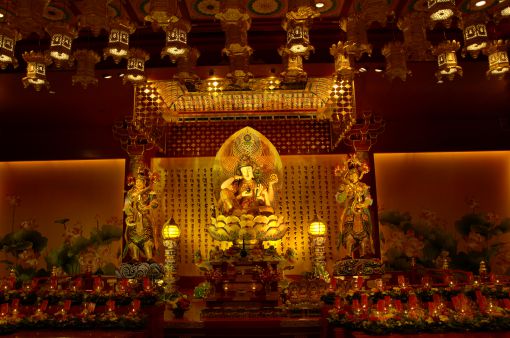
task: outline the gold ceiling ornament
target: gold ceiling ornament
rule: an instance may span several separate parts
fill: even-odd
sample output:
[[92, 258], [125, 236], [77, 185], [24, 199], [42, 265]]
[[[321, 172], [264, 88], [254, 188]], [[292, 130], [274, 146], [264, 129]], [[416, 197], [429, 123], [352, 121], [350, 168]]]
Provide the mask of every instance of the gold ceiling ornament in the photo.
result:
[[486, 74], [488, 78], [503, 79], [510, 70], [509, 60], [507, 50], [509, 46], [508, 41], [502, 40], [494, 40], [489, 42], [483, 51], [488, 57], [489, 68]]
[[501, 8], [500, 13], [501, 16], [504, 17], [509, 17], [510, 15], [510, 1], [507, 1], [505, 5]]
[[133, 49], [129, 49], [128, 54], [127, 68], [126, 73], [123, 78], [123, 83], [131, 82], [133, 84], [138, 84], [146, 82], [145, 67], [145, 62], [149, 60], [149, 54], [143, 50], [135, 48], [131, 48]]
[[286, 48], [289, 50], [289, 54], [299, 55], [307, 59], [310, 53], [314, 51], [314, 47], [311, 45], [309, 35], [309, 30], [314, 18], [315, 18], [321, 15], [316, 9], [312, 1], [304, 0], [290, 0], [288, 10], [282, 24], [283, 29], [287, 32], [287, 37]]
[[51, 36], [50, 49], [50, 56], [53, 60], [54, 63], [57, 68], [61, 68], [64, 63], [66, 63], [70, 66], [72, 66], [73, 60], [71, 51], [72, 47], [72, 43], [74, 39], [78, 36], [76, 29], [68, 24], [62, 23], [57, 23], [49, 25], [46, 29]]
[[48, 52], [39, 52], [32, 51], [23, 53], [23, 58], [27, 63], [27, 67], [26, 76], [21, 80], [25, 88], [32, 85], [36, 91], [40, 91], [43, 86], [49, 87], [49, 83], [46, 77], [46, 67], [51, 64], [52, 60]]
[[198, 49], [193, 47], [189, 49], [189, 52], [182, 56], [177, 59], [176, 64], [176, 72], [173, 78], [178, 80], [182, 83], [195, 83], [200, 80], [199, 76], [196, 74], [195, 69], [200, 53]]
[[166, 38], [166, 44], [161, 53], [161, 57], [169, 56], [170, 60], [175, 63], [178, 58], [185, 56], [185, 54], [189, 52], [189, 47], [187, 43], [187, 35], [191, 28], [190, 22], [182, 18], [178, 18], [177, 22], [172, 22], [168, 24], [165, 28]]
[[463, 24], [464, 47], [462, 51], [464, 57], [467, 51], [473, 58], [476, 58], [482, 50], [482, 49], [486, 47], [488, 39], [487, 26], [486, 28], [487, 18], [485, 13], [480, 11], [475, 13], [467, 14], [463, 16]]
[[234, 89], [249, 89], [249, 81], [253, 78], [253, 74], [249, 70], [249, 58], [253, 50], [248, 46], [241, 46], [236, 44], [232, 44], [229, 49], [224, 49], [225, 54], [229, 57], [230, 69], [228, 73], [226, 74], [226, 78], [230, 80], [230, 86]]
[[15, 56], [15, 48], [16, 42], [21, 39], [21, 35], [16, 29], [11, 27], [6, 23], [0, 23], [0, 69], [6, 69], [9, 64], [13, 66], [13, 68], [17, 68], [18, 62]]
[[430, 42], [427, 39], [426, 28], [428, 21], [427, 14], [422, 11], [407, 12], [407, 14], [399, 19], [397, 24], [399, 29], [403, 32], [404, 40], [404, 44], [407, 54], [407, 58], [411, 61], [430, 61], [434, 59], [430, 51], [432, 46]]
[[442, 83], [444, 77], [451, 81], [458, 75], [460, 78], [462, 75], [462, 68], [458, 65], [457, 61], [456, 52], [460, 47], [460, 43], [454, 40], [449, 40], [441, 43], [437, 46], [433, 48], [433, 52], [437, 57], [438, 67], [438, 71], [436, 72], [436, 76], [438, 80], [438, 83]]
[[427, 0], [428, 13], [433, 27], [437, 22], [443, 22], [446, 27], [450, 27], [452, 18], [456, 15], [457, 11], [455, 3], [455, 0]]
[[280, 77], [276, 75], [275, 70], [271, 69], [270, 75], [266, 77], [258, 79], [253, 87], [253, 90], [258, 90], [265, 91], [269, 94], [273, 94], [275, 90], [280, 89], [281, 83], [282, 82]]
[[224, 30], [226, 39], [225, 47], [221, 52], [229, 57], [230, 69], [226, 76], [231, 81], [231, 85], [238, 89], [247, 88], [249, 80], [253, 78], [253, 74], [249, 71], [249, 58], [253, 51], [247, 41], [247, 32], [251, 25], [251, 19], [247, 12], [243, 1], [239, 0], [227, 0], [221, 2], [220, 12], [214, 16], [221, 22], [222, 29]]
[[350, 77], [352, 78], [355, 72], [351, 65], [350, 57], [348, 51], [350, 44], [340, 41], [336, 44], [333, 44], [330, 48], [330, 54], [334, 57], [335, 63], [334, 62], [336, 74], [341, 75], [344, 77]]
[[367, 28], [365, 22], [356, 14], [351, 11], [351, 15], [347, 17], [340, 20], [340, 27], [345, 33], [346, 31], [347, 39], [346, 44], [348, 45], [347, 49], [347, 53], [352, 56], [357, 60], [359, 60], [363, 54], [371, 55], [372, 51], [372, 46], [368, 42], [367, 32]]
[[81, 13], [78, 17], [78, 24], [80, 29], [87, 28], [91, 31], [94, 36], [99, 36], [102, 30], [108, 31], [108, 7], [111, 0], [88, 0], [83, 2], [81, 9]]
[[149, 12], [147, 16], [145, 16], [145, 20], [152, 22], [154, 28], [161, 27], [166, 30], [166, 28], [169, 24], [177, 22], [177, 21], [181, 16], [175, 14], [180, 13], [178, 2], [177, 0], [151, 0], [150, 3]]
[[228, 80], [214, 74], [214, 71], [210, 71], [210, 76], [206, 79], [200, 84], [199, 89], [204, 92], [211, 94], [213, 96], [217, 96], [221, 94], [224, 90], [226, 90], [229, 84]]
[[128, 58], [129, 48], [129, 37], [135, 30], [136, 26], [126, 18], [118, 17], [113, 19], [110, 26], [108, 47], [104, 49], [104, 59], [106, 59], [110, 56], [112, 57], [115, 63], [119, 63], [123, 59]]
[[19, 33], [23, 36], [28, 36], [33, 33], [35, 33], [39, 36], [44, 36], [45, 34], [44, 26], [47, 21], [43, 16], [44, 10], [48, 4], [49, 0], [18, 0], [13, 2], [15, 16], [14, 20]]
[[358, 0], [355, 4], [356, 8], [359, 8], [360, 12], [360, 16], [365, 23], [368, 28], [375, 22], [379, 23], [382, 27], [386, 26], [388, 14], [389, 14], [390, 10], [389, 2], [386, 0]]
[[382, 51], [383, 56], [386, 58], [386, 65], [385, 74], [388, 79], [392, 82], [395, 78], [399, 78], [403, 81], [406, 81], [407, 76], [411, 73], [407, 68], [406, 51], [403, 43], [398, 41], [394, 41], [386, 44], [383, 48]]
[[82, 89], [87, 89], [88, 85], [92, 85], [97, 86], [98, 80], [95, 76], [95, 66], [100, 60], [100, 56], [95, 52], [91, 50], [80, 49], [75, 51], [73, 55], [77, 63], [76, 74], [72, 76], [72, 83], [74, 86], [77, 82], [84, 88]]

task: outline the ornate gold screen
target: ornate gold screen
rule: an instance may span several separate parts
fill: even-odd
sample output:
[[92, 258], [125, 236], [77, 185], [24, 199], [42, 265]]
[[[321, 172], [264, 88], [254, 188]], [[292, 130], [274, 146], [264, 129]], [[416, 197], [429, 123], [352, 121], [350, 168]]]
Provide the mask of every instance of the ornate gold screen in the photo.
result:
[[[345, 252], [337, 250], [336, 243], [339, 231], [339, 223], [340, 205], [334, 200], [339, 183], [333, 174], [335, 166], [340, 165], [347, 159], [344, 155], [305, 155], [301, 156], [281, 156], [284, 174], [281, 180], [281, 190], [277, 196], [278, 203], [275, 209], [275, 214], [284, 216], [289, 223], [289, 230], [282, 241], [275, 244], [278, 251], [283, 252], [290, 247], [296, 252], [295, 269], [288, 273], [297, 274], [311, 270], [310, 249], [308, 232], [308, 226], [314, 217], [315, 212], [328, 226], [326, 245], [327, 262], [330, 267], [332, 262], [344, 256]], [[153, 158], [152, 168], [161, 174], [161, 180], [156, 187], [161, 203], [155, 214], [155, 223], [161, 225], [172, 216], [181, 229], [181, 235], [178, 259], [178, 273], [182, 275], [200, 275], [193, 263], [193, 253], [199, 249], [205, 258], [212, 247], [221, 243], [212, 240], [207, 231], [211, 215], [211, 207], [216, 201], [213, 172], [214, 157], [197, 157], [193, 158]]]

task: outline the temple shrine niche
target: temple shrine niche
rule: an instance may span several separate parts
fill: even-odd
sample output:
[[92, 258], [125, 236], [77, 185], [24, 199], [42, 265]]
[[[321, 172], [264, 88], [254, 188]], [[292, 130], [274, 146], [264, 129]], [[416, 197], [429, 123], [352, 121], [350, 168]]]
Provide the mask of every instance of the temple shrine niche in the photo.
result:
[[218, 307], [226, 306], [243, 308], [249, 306], [260, 310], [276, 307], [279, 302], [278, 283], [283, 274], [283, 269], [290, 267], [287, 258], [292, 255], [292, 250], [288, 250], [286, 258], [278, 253], [273, 245], [263, 246], [265, 242], [281, 240], [288, 228], [283, 216], [275, 214], [275, 196], [278, 192], [278, 184], [282, 169], [282, 163], [279, 154], [269, 140], [252, 128], [247, 127], [240, 130], [227, 139], [216, 155], [213, 170], [217, 180], [216, 196], [220, 196], [212, 208], [211, 224], [208, 228], [208, 232], [215, 240], [229, 243], [230, 247], [226, 251], [214, 246], [210, 251], [207, 264], [201, 264], [211, 284], [211, 291], [206, 300], [206, 309], [202, 316], [217, 316]]

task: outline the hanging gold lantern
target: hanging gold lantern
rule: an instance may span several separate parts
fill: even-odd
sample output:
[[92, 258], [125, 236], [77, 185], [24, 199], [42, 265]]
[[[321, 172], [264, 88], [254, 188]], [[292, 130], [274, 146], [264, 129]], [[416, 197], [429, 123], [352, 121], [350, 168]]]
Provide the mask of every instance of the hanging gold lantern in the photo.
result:
[[484, 50], [484, 53], [488, 55], [489, 68], [486, 74], [488, 78], [503, 79], [506, 74], [510, 71], [509, 60], [507, 51], [508, 45], [508, 41], [500, 40], [496, 40], [494, 41], [490, 41], [487, 46]]
[[437, 70], [436, 75], [438, 82], [442, 82], [443, 77], [445, 77], [449, 80], [453, 80], [457, 75], [462, 77], [462, 68], [458, 65], [457, 61], [456, 52], [460, 47], [460, 43], [454, 40], [446, 41], [441, 43], [437, 46], [433, 48], [433, 53], [437, 56], [438, 66], [438, 72]]
[[286, 14], [286, 16], [282, 24], [283, 29], [287, 31], [287, 41], [286, 48], [293, 54], [302, 56], [307, 58], [310, 52], [314, 51], [314, 47], [310, 44], [309, 33], [309, 26], [311, 25], [313, 18], [318, 17], [320, 14], [309, 1], [301, 1], [295, 0], [290, 2], [289, 3], [289, 10]]
[[353, 13], [346, 18], [340, 20], [340, 28], [346, 33], [347, 37], [346, 46], [346, 50], [348, 55], [353, 57], [358, 60], [364, 54], [371, 55], [372, 50], [372, 46], [368, 43], [367, 28], [365, 22], [363, 22], [359, 16]]
[[311, 51], [315, 48], [310, 44], [309, 35], [309, 29], [306, 21], [302, 21], [294, 21], [290, 23], [287, 27], [287, 47], [292, 53], [300, 55], [305, 55]]
[[429, 15], [431, 20], [436, 22], [439, 21], [444, 21], [450, 19], [454, 16], [456, 9], [455, 4], [455, 0], [428, 0], [427, 3]]
[[119, 63], [122, 59], [128, 57], [129, 47], [129, 37], [135, 30], [135, 26], [129, 20], [122, 18], [115, 18], [112, 23], [110, 29], [108, 47], [104, 49], [104, 60], [110, 56], [112, 57], [115, 63]]
[[72, 83], [74, 86], [77, 82], [82, 85], [83, 89], [87, 89], [88, 85], [93, 85], [97, 86], [98, 80], [95, 76], [95, 66], [100, 60], [100, 56], [92, 50], [85, 50], [84, 49], [75, 51], [73, 55], [77, 63], [77, 67], [76, 74], [72, 76]]
[[168, 55], [172, 62], [176, 62], [178, 58], [183, 56], [189, 51], [189, 47], [187, 44], [187, 35], [191, 28], [190, 23], [186, 20], [179, 18], [177, 22], [168, 24], [165, 28], [166, 36], [166, 45], [161, 53], [161, 57]]
[[426, 29], [428, 20], [426, 12], [417, 11], [408, 13], [399, 19], [397, 24], [399, 29], [402, 31], [404, 39], [404, 48], [406, 49], [407, 59], [414, 61], [431, 61], [433, 58], [430, 52], [431, 48], [431, 44], [427, 38]]
[[23, 58], [27, 63], [27, 69], [26, 76], [21, 80], [25, 88], [31, 85], [35, 88], [36, 91], [40, 91], [43, 85], [49, 88], [49, 83], [46, 78], [46, 67], [51, 64], [51, 58], [48, 53], [38, 52], [30, 51], [32, 52], [26, 52], [23, 54]]
[[14, 51], [16, 42], [21, 39], [21, 34], [15, 29], [11, 28], [5, 24], [1, 24], [0, 29], [0, 68], [5, 69], [10, 63], [15, 69], [18, 65], [18, 61], [15, 57]]
[[386, 59], [386, 75], [390, 81], [394, 80], [395, 78], [399, 78], [403, 81], [406, 81], [406, 78], [409, 73], [407, 69], [406, 51], [402, 43], [397, 41], [391, 42], [385, 45], [382, 50], [382, 53]]
[[197, 48], [190, 48], [189, 52], [182, 57], [177, 59], [176, 66], [176, 72], [173, 77], [178, 80], [182, 83], [195, 83], [199, 80], [199, 76], [196, 74], [195, 70], [197, 61], [200, 54]]
[[230, 0], [221, 2], [219, 11], [215, 16], [216, 19], [220, 20], [222, 29], [225, 33], [225, 47], [221, 52], [229, 57], [229, 71], [225, 76], [230, 82], [229, 87], [237, 89], [247, 89], [253, 84], [249, 81], [254, 77], [250, 71], [249, 66], [249, 58], [253, 51], [248, 44], [247, 33], [251, 25], [251, 19], [242, 0]]
[[480, 12], [478, 13], [471, 14], [464, 17], [464, 26], [463, 30], [464, 40], [464, 46], [463, 53], [468, 52], [472, 57], [476, 58], [480, 52], [487, 44], [488, 37], [486, 25], [486, 19], [485, 14]]
[[50, 56], [53, 60], [57, 68], [61, 67], [63, 63], [67, 63], [71, 66], [73, 61], [71, 56], [72, 42], [78, 35], [74, 28], [66, 24], [56, 24], [48, 27], [47, 30], [51, 37], [50, 48]]
[[133, 84], [137, 84], [142, 83], [146, 81], [146, 77], [144, 68], [145, 62], [149, 60], [149, 54], [144, 51], [140, 49], [136, 49], [132, 48], [134, 49], [130, 49], [128, 55], [129, 55], [127, 65], [127, 71], [123, 79], [123, 83], [130, 82]]

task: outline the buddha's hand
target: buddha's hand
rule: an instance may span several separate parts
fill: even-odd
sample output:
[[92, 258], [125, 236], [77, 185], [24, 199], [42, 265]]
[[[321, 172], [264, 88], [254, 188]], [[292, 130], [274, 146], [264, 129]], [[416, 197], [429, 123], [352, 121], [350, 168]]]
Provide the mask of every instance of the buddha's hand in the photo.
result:
[[270, 175], [269, 180], [269, 184], [274, 184], [278, 182], [278, 178], [277, 174], [274, 173]]

